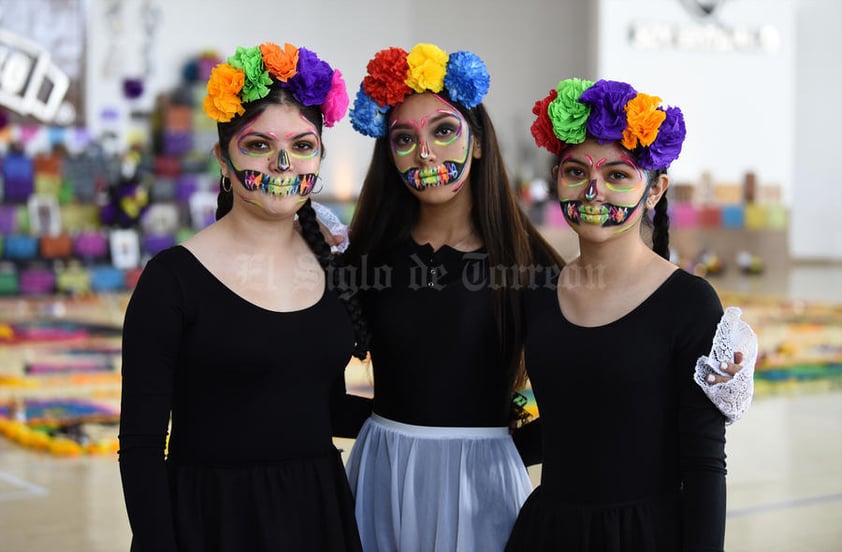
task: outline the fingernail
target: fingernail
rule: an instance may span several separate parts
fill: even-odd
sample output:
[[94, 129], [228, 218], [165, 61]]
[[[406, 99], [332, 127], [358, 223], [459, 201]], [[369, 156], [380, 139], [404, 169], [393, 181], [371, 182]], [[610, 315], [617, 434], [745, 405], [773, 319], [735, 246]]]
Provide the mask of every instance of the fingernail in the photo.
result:
[[719, 368], [724, 371], [727, 370], [728, 366], [728, 363], [724, 361], [720, 362]]
[[716, 375], [710, 374], [706, 377], [708, 383], [714, 383], [716, 379], [715, 376]]

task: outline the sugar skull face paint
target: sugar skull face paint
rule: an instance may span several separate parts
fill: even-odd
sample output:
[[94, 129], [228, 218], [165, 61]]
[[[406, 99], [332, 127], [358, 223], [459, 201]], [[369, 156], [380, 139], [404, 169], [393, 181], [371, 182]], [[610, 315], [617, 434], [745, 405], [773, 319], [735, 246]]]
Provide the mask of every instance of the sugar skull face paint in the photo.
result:
[[259, 190], [267, 195], [280, 198], [284, 198], [296, 195], [303, 196], [310, 194], [319, 175], [311, 173], [302, 175], [284, 176], [275, 176], [251, 170], [238, 170], [231, 167], [246, 190], [251, 191]]
[[430, 188], [453, 185], [452, 192], [458, 191], [466, 181], [467, 171], [470, 165], [472, 138], [468, 123], [457, 109], [435, 94], [427, 93], [411, 96], [395, 109], [392, 116], [388, 135], [394, 162], [404, 182], [412, 189], [420, 192]]
[[573, 225], [588, 224], [617, 228], [619, 232], [632, 227], [643, 211], [642, 205], [648, 190], [646, 176], [628, 152], [612, 144], [601, 145], [592, 141], [587, 141], [581, 145], [570, 148], [561, 158], [558, 173], [558, 189], [563, 216]]
[[610, 204], [605, 204], [598, 206], [587, 205], [576, 201], [560, 201], [564, 216], [570, 222], [574, 224], [582, 223], [599, 225], [607, 227], [612, 226], [620, 226], [628, 222], [632, 214], [636, 212], [636, 206], [627, 207]]
[[292, 106], [284, 105], [272, 105], [247, 125], [233, 138], [227, 163], [230, 170], [247, 192], [259, 191], [268, 196], [278, 198], [307, 195], [311, 192], [318, 176], [321, 153], [321, 142], [317, 128]]
[[278, 170], [283, 171], [289, 170], [291, 167], [288, 154], [285, 150], [281, 150], [278, 155]]

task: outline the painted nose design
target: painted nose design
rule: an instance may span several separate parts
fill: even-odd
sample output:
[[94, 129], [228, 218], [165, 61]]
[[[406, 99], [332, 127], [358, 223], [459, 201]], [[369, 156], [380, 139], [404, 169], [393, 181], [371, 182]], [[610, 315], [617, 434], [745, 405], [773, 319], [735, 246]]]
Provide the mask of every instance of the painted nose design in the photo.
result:
[[428, 146], [426, 141], [422, 141], [420, 145], [420, 155], [421, 159], [425, 159], [429, 158], [430, 154], [430, 150]]
[[593, 201], [597, 196], [596, 179], [592, 179], [589, 183], [584, 196], [587, 201]]
[[289, 160], [289, 156], [285, 150], [280, 150], [278, 157], [278, 162], [277, 166], [280, 171], [285, 171], [289, 170], [291, 166]]

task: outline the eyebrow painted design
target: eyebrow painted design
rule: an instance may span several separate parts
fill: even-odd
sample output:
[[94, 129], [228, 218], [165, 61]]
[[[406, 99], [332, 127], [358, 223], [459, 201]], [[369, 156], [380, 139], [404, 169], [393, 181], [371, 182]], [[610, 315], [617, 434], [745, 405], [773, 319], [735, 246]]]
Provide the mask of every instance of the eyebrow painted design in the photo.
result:
[[[433, 139], [433, 143], [440, 146], [448, 146], [452, 144], [463, 135], [464, 123], [463, 119], [458, 111], [452, 111], [444, 109], [438, 109], [433, 114], [425, 116], [419, 121], [408, 120], [404, 121], [398, 120], [393, 121], [390, 128], [390, 132], [405, 128], [414, 132], [416, 136], [420, 135], [422, 129], [433, 125], [440, 120], [452, 117], [458, 121], [458, 125], [456, 131], [448, 139], [444, 140]], [[402, 157], [412, 154], [420, 142], [423, 155], [425, 147], [429, 156], [429, 145], [426, 140], [419, 139], [404, 149], [402, 149], [392, 142], [393, 146], [393, 150], [397, 156]]]

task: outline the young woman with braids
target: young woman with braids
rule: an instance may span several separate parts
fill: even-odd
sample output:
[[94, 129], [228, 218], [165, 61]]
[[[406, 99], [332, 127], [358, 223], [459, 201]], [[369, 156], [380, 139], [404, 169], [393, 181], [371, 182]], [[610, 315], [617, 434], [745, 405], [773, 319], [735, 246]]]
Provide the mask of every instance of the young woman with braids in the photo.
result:
[[[641, 93], [625, 82], [566, 79], [544, 99], [535, 103], [533, 131], [537, 143], [558, 156], [554, 174], [563, 215], [577, 234], [580, 253], [546, 286], [525, 291], [526, 332], [525, 362], [541, 416], [544, 439], [541, 483], [524, 504], [505, 550], [636, 551], [723, 551], [725, 523], [725, 425], [740, 416], [752, 398], [746, 395], [756, 354], [756, 337], [731, 309], [724, 315], [718, 295], [706, 280], [688, 273], [668, 261], [667, 168], [679, 155], [685, 135], [684, 117], [677, 107], [661, 107], [659, 98]], [[733, 377], [711, 393], [716, 405], [707, 398], [722, 362]], [[639, 228], [654, 210], [653, 249], [648, 246]], [[736, 351], [746, 354], [745, 368], [737, 372], [729, 363]], [[731, 400], [717, 400], [716, 393], [731, 394]]]
[[148, 262], [127, 308], [123, 337], [123, 382], [120, 433], [120, 466], [127, 509], [133, 533], [132, 551], [208, 551], [282, 550], [357, 551], [361, 549], [350, 490], [332, 434], [343, 434], [345, 402], [344, 370], [352, 354], [364, 358], [366, 337], [358, 306], [334, 294], [330, 252], [320, 232], [308, 196], [317, 178], [323, 153], [322, 126], [332, 126], [346, 112], [348, 101], [341, 75], [308, 49], [264, 43], [254, 48], [238, 48], [236, 54], [212, 70], [204, 109], [218, 124], [219, 141], [214, 150], [221, 172], [218, 220], [178, 246], [159, 253]]

